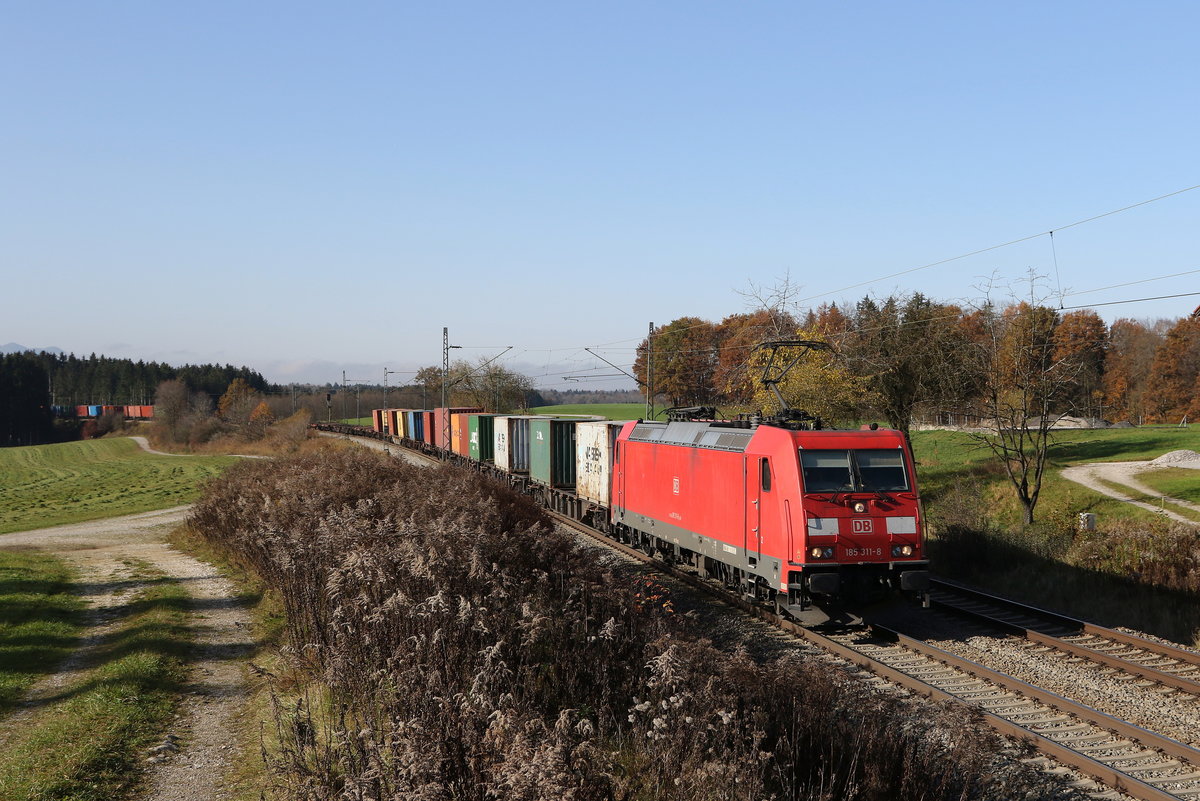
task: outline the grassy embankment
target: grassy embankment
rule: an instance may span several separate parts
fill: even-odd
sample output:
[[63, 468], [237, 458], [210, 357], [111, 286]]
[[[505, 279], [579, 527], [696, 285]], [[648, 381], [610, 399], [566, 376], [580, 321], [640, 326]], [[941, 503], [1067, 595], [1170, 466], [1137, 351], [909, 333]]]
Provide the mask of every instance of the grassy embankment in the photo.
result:
[[[1190, 566], [1200, 554], [1200, 537], [1183, 526], [1171, 526], [1158, 515], [1109, 498], [1061, 477], [1059, 471], [1065, 466], [1104, 461], [1144, 461], [1177, 449], [1200, 450], [1200, 430], [1139, 428], [1056, 432], [1034, 526], [1021, 525], [1020, 507], [998, 461], [963, 433], [943, 431], [914, 432], [913, 443], [922, 493], [934, 531], [929, 552], [938, 573], [1113, 625], [1126, 625], [1184, 642], [1194, 642], [1200, 632], [1200, 604], [1195, 603], [1199, 578]], [[1078, 513], [1095, 512], [1099, 526], [1097, 532], [1078, 532]], [[1200, 483], [1200, 474], [1190, 471], [1192, 477], [1176, 475], [1171, 479], [1193, 488]]]
[[166, 456], [146, 453], [130, 438], [85, 441], [43, 446], [0, 449], [0, 487], [4, 487], [4, 497], [0, 507], [0, 534], [167, 508], [191, 502], [198, 496], [200, 485], [237, 460], [227, 456]]
[[[71, 683], [53, 690], [30, 707], [27, 716], [5, 722], [4, 748], [0, 750], [0, 799], [69, 799], [87, 801], [123, 797], [136, 779], [135, 767], [143, 752], [168, 722], [184, 679], [184, 661], [190, 638], [185, 612], [186, 594], [178, 583], [160, 576], [143, 564], [134, 564], [134, 595], [121, 607], [122, 615], [102, 637]], [[77, 642], [73, 636], [79, 625], [78, 601], [64, 597], [62, 566], [50, 557], [8, 553], [0, 555], [11, 566], [9, 581], [30, 590], [22, 599], [30, 613], [20, 625], [34, 636], [22, 640], [7, 629], [0, 641], [0, 664], [32, 652], [42, 652], [41, 667], [52, 667]], [[57, 577], [39, 591], [31, 587], [46, 575]], [[27, 560], [15, 565], [10, 560], [14, 557]]]

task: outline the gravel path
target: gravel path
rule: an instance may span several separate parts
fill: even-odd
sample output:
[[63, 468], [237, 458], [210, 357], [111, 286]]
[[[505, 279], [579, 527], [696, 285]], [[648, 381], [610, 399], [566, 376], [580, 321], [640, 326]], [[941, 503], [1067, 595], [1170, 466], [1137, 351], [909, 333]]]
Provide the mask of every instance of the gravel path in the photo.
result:
[[[1151, 503], [1137, 500], [1101, 482], [1103, 480], [1123, 485], [1140, 494], [1154, 496], [1160, 495], [1157, 491], [1137, 481], [1136, 475], [1161, 467], [1149, 461], [1132, 461], [1130, 462], [1110, 462], [1079, 465], [1067, 467], [1062, 470], [1062, 476], [1068, 479], [1109, 497], [1165, 516], [1173, 520], [1195, 525], [1194, 521], [1175, 512], [1161, 508]], [[1170, 498], [1171, 502], [1200, 512], [1200, 506], [1181, 499]]]
[[[183, 520], [189, 507], [183, 507], [0, 536], [0, 548], [34, 548], [56, 554], [72, 564], [80, 572], [91, 628], [79, 650], [61, 670], [34, 688], [29, 699], [45, 697], [66, 684], [89, 662], [90, 651], [136, 594], [137, 584], [130, 581], [129, 559], [142, 560], [183, 583], [191, 599], [196, 637], [196, 654], [186, 696], [169, 736], [147, 760], [148, 780], [144, 801], [208, 801], [222, 797], [222, 777], [235, 751], [234, 718], [248, 695], [242, 663], [255, 646], [249, 634], [250, 617], [233, 593], [233, 587], [210, 566], [169, 547], [164, 541], [168, 533]], [[19, 711], [5, 720], [5, 730], [11, 733], [30, 712]]]

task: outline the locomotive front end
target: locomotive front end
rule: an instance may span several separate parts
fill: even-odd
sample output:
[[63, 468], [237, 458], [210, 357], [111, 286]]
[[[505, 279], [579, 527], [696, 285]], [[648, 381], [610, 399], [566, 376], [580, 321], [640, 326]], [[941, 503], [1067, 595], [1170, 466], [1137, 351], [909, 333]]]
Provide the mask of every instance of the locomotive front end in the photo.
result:
[[901, 591], [925, 601], [930, 583], [923, 533], [923, 522], [911, 456], [901, 433], [889, 430], [800, 432], [795, 434], [800, 480], [800, 513], [791, 523], [802, 535], [792, 538], [793, 550], [789, 555], [788, 608], [795, 613], [832, 602], [849, 607], [872, 603]]

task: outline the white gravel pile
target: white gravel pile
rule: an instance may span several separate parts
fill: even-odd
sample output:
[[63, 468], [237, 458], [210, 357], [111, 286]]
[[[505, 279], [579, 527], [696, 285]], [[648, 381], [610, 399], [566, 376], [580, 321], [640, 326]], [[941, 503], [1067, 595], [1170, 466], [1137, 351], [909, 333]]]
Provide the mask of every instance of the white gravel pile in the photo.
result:
[[1181, 449], [1169, 452], [1151, 461], [1150, 464], [1157, 466], [1169, 466], [1196, 469], [1200, 469], [1200, 454], [1193, 450]]

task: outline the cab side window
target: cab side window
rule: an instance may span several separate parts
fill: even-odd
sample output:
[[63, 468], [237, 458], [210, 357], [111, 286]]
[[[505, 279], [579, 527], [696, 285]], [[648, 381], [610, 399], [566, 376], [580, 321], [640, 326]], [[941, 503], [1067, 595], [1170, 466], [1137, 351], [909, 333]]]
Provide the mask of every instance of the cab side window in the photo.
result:
[[761, 487], [763, 491], [771, 491], [771, 477], [770, 464], [768, 459], [764, 457], [760, 459], [760, 465]]

